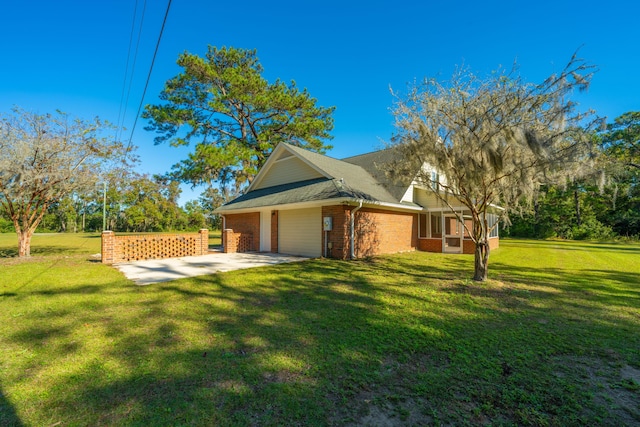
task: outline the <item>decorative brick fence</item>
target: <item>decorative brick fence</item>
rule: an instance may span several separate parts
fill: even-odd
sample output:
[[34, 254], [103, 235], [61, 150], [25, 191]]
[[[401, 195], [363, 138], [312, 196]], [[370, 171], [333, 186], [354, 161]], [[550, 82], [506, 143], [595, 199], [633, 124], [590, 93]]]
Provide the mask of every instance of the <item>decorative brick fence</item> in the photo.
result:
[[102, 231], [102, 263], [108, 264], [149, 259], [157, 259], [203, 255], [208, 253], [208, 229], [202, 229], [197, 233], [164, 234], [118, 235], [111, 231]]
[[231, 229], [224, 229], [222, 235], [223, 233], [223, 249], [225, 253], [239, 253], [250, 252], [255, 250], [253, 246], [253, 237], [251, 233], [247, 233], [235, 232]]

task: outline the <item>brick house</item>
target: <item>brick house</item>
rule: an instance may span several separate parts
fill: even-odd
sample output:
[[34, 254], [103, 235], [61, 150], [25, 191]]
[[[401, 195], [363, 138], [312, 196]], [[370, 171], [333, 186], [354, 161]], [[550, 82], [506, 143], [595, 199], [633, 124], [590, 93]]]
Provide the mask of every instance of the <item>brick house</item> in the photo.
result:
[[[339, 160], [284, 143], [277, 146], [244, 194], [215, 210], [223, 216], [223, 244], [225, 252], [263, 251], [315, 257], [325, 257], [345, 259], [416, 250], [435, 252], [474, 253], [474, 244], [467, 236], [461, 218], [470, 225], [471, 220], [463, 205], [450, 201], [458, 215], [453, 214], [430, 189], [416, 183], [413, 176], [391, 182], [384, 172], [384, 165], [392, 160], [395, 151], [388, 149]], [[490, 237], [491, 249], [499, 246], [498, 226]], [[494, 224], [498, 215], [490, 215], [489, 222]], [[436, 171], [432, 171], [435, 180], [441, 180]]]

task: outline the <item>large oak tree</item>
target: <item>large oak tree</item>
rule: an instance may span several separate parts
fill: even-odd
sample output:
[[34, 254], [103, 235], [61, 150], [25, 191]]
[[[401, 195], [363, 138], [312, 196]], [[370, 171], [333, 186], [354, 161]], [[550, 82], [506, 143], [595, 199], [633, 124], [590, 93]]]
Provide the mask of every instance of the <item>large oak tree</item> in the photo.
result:
[[142, 116], [151, 122], [146, 129], [157, 132], [156, 144], [167, 142], [175, 146], [195, 144], [195, 149], [187, 158], [174, 166], [172, 175], [179, 180], [195, 185], [204, 184], [211, 185], [214, 181], [238, 189], [249, 183], [277, 144], [283, 141], [319, 152], [331, 148], [323, 142], [331, 138], [329, 132], [333, 129], [332, 108], [319, 107], [306, 89], [300, 91], [294, 82], [287, 84], [278, 80], [271, 84], [262, 76], [263, 70], [254, 50], [209, 47], [204, 57], [186, 52], [181, 54], [177, 62], [184, 70], [178, 75], [167, 81], [159, 97], [163, 102], [157, 105], [147, 105]]
[[395, 114], [398, 133], [395, 140], [399, 149], [404, 153], [403, 160], [394, 166], [392, 173], [398, 174], [415, 173], [416, 165], [428, 164], [447, 178], [439, 183], [431, 182], [430, 168], [422, 168], [415, 179], [425, 187], [432, 189], [441, 202], [453, 211], [451, 200], [459, 200], [470, 212], [474, 224], [467, 232], [475, 244], [475, 264], [474, 281], [484, 281], [487, 277], [490, 250], [488, 236], [498, 223], [490, 224], [489, 213], [498, 213], [503, 220], [508, 220], [508, 215], [531, 201], [542, 184], [563, 181], [579, 174], [595, 153], [591, 149], [592, 137], [585, 130], [598, 122], [592, 112], [578, 113], [576, 103], [570, 100], [574, 90], [586, 90], [595, 69], [574, 55], [565, 68], [537, 84], [526, 83], [514, 68], [509, 71], [499, 70], [483, 78], [461, 68], [449, 81], [442, 83], [432, 78], [412, 87], [406, 96], [396, 96]]
[[97, 118], [91, 121], [70, 118], [67, 114], [59, 112], [55, 114], [38, 114], [15, 108], [11, 113], [0, 116], [0, 204], [12, 221], [18, 236], [19, 257], [29, 256], [31, 237], [49, 207], [75, 191], [94, 186], [105, 166], [121, 158], [124, 152], [122, 144], [114, 141], [102, 134], [109, 127]]

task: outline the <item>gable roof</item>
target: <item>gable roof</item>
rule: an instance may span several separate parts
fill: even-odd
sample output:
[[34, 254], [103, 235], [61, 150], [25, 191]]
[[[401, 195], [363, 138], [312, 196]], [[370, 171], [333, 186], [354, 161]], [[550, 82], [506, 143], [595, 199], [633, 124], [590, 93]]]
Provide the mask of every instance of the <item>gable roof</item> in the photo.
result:
[[[221, 212], [279, 205], [341, 199], [354, 201], [359, 200], [375, 204], [395, 205], [399, 207], [418, 207], [414, 203], [399, 202], [411, 182], [411, 178], [406, 182], [392, 182], [380, 167], [389, 162], [395, 154], [392, 150], [384, 150], [339, 160], [285, 143], [280, 143], [276, 148], [244, 194], [220, 207], [215, 212]], [[290, 158], [293, 155], [321, 175], [308, 179], [265, 187], [260, 186], [266, 182], [273, 182], [266, 178], [272, 168], [277, 167], [279, 160]]]
[[404, 194], [413, 181], [414, 176], [404, 176], [394, 179], [388, 176], [387, 172], [394, 162], [398, 160], [402, 154], [397, 147], [392, 147], [385, 149], [346, 158], [343, 161], [362, 167], [394, 197], [398, 202], [402, 198]]
[[345, 191], [350, 192], [358, 198], [363, 198], [369, 200], [377, 200], [391, 203], [399, 201], [399, 198], [395, 198], [380, 181], [376, 180], [367, 170], [360, 165], [342, 160], [335, 159], [330, 157], [296, 147], [287, 144], [288, 148], [307, 161], [315, 165], [325, 173], [328, 178], [340, 181], [340, 185], [344, 187]]

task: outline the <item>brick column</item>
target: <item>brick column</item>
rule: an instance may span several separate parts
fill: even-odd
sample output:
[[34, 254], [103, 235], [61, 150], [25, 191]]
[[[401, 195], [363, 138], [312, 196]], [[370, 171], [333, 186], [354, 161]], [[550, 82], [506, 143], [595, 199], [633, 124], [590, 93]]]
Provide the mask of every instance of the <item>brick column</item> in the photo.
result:
[[223, 245], [223, 253], [237, 253], [237, 245], [233, 230], [231, 229], [226, 229], [222, 231]]
[[200, 243], [199, 251], [199, 255], [206, 255], [208, 252], [208, 247], [209, 233], [208, 229], [200, 229], [199, 231]]
[[114, 256], [115, 234], [111, 231], [103, 231], [101, 235], [101, 255], [102, 263], [109, 264], [114, 263]]

